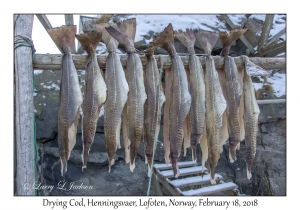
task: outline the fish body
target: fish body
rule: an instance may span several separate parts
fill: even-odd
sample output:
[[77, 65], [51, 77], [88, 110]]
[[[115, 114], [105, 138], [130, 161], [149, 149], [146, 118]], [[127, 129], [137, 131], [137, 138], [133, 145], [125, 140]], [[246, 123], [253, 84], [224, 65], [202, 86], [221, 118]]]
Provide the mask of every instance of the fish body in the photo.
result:
[[104, 128], [105, 134], [106, 150], [108, 155], [109, 163], [109, 172], [111, 169], [111, 167], [114, 163], [114, 158], [117, 148], [121, 146], [120, 143], [120, 138], [121, 118], [124, 106], [127, 100], [127, 96], [129, 89], [128, 84], [126, 80], [124, 71], [120, 61], [120, 58], [117, 52], [118, 41], [114, 38], [106, 31], [105, 27], [111, 26], [116, 28], [116, 24], [97, 24], [96, 29], [102, 33], [103, 40], [109, 52], [106, 63], [105, 80], [107, 87], [107, 97], [106, 101], [104, 105]]
[[211, 51], [217, 40], [218, 34], [206, 31], [201, 31], [195, 30], [195, 34], [197, 38], [204, 50], [208, 54], [205, 58], [206, 65], [205, 82], [205, 96], [206, 112], [205, 116], [206, 122], [206, 130], [208, 150], [208, 156], [209, 164], [211, 179], [211, 184], [216, 184], [216, 181], [214, 179], [215, 171], [220, 155], [220, 130], [222, 126], [222, 117], [227, 105], [224, 97], [222, 91], [217, 71], [216, 72], [214, 61], [211, 55]]
[[155, 139], [157, 140], [158, 135], [160, 127], [160, 120], [161, 108], [164, 101], [164, 95], [160, 88], [160, 76], [159, 71], [157, 65], [156, 59], [154, 58], [152, 50], [147, 54], [146, 77], [146, 83], [145, 87], [147, 98], [145, 106], [144, 133], [144, 143], [145, 155], [147, 160], [148, 166], [148, 172], [151, 167], [153, 155], [153, 149], [155, 152], [156, 145], [154, 145]]
[[270, 73], [258, 66], [252, 63], [247, 56], [242, 56], [245, 64], [245, 70], [243, 80], [244, 86], [243, 91], [244, 89], [244, 114], [245, 136], [246, 158], [247, 176], [248, 180], [252, 177], [251, 170], [253, 162], [255, 157], [256, 151], [256, 138], [258, 130], [258, 118], [260, 111], [256, 100], [254, 88], [252, 83], [251, 76], [263, 75], [267, 75]]
[[174, 36], [173, 29], [171, 24], [169, 24], [160, 35], [159, 34], [152, 43], [152, 45], [161, 47], [167, 50], [170, 55], [171, 59], [171, 76], [172, 80], [171, 91], [172, 89], [170, 104], [170, 125], [169, 129], [170, 145], [170, 153], [171, 159], [174, 175], [177, 178], [180, 174], [178, 164], [178, 157], [180, 156], [182, 147], [183, 139], [183, 125], [186, 117], [189, 111], [191, 102], [191, 98], [190, 94], [188, 90], [188, 82], [186, 74], [181, 58], [177, 54], [174, 45]]
[[230, 161], [233, 162], [236, 160], [236, 149], [241, 139], [240, 140], [241, 135], [240, 134], [239, 109], [241, 98], [242, 92], [242, 88], [239, 73], [233, 58], [229, 54], [230, 47], [234, 41], [236, 41], [242, 34], [246, 32], [247, 29], [235, 29], [230, 32], [230, 36], [225, 32], [220, 33], [220, 38], [222, 42], [223, 46], [223, 50], [221, 54], [224, 56], [225, 67], [224, 72], [225, 70], [226, 86], [226, 98], [228, 106], [227, 107], [227, 119], [229, 139], [229, 151], [230, 149], [229, 155]]
[[86, 73], [85, 80], [86, 87], [84, 97], [83, 103], [82, 126], [82, 131], [83, 151], [82, 156], [83, 168], [86, 168], [88, 159], [88, 155], [92, 144], [93, 143], [96, 130], [97, 122], [99, 118], [100, 109], [106, 100], [107, 95], [106, 90], [107, 90], [106, 85], [102, 76], [102, 72], [98, 64], [96, 54], [96, 49], [101, 39], [101, 33], [90, 32], [80, 35], [76, 35], [76, 37], [88, 54], [87, 56], [85, 68]]
[[67, 162], [70, 156], [70, 154], [76, 142], [77, 126], [80, 115], [79, 116], [79, 111], [83, 100], [82, 95], [79, 84], [77, 72], [72, 59], [71, 51], [71, 47], [75, 40], [76, 26], [64, 26], [57, 28], [49, 29], [48, 32], [51, 37], [58, 47], [60, 47], [64, 54], [62, 57], [62, 65], [60, 89], [60, 98], [58, 108], [58, 138], [59, 152], [61, 163], [61, 174], [64, 178], [67, 171]]
[[205, 85], [203, 69], [201, 64], [199, 58], [195, 56], [194, 46], [196, 39], [195, 34], [194, 36], [194, 31], [190, 29], [186, 29], [186, 33], [180, 30], [179, 32], [175, 33], [176, 37], [187, 47], [189, 55], [189, 64], [190, 74], [189, 85], [189, 89], [191, 96], [191, 106], [189, 116], [190, 120], [189, 124], [190, 124], [191, 145], [192, 151], [192, 157], [193, 161], [197, 161], [196, 151], [196, 147], [199, 142], [200, 144], [200, 138], [204, 133], [205, 111], [206, 113], [205, 102]]
[[130, 170], [133, 171], [135, 167], [135, 157], [139, 148], [140, 144], [140, 140], [142, 135], [144, 118], [144, 104], [147, 97], [145, 90], [142, 64], [139, 55], [135, 53], [134, 42], [135, 33], [136, 29], [136, 19], [129, 19], [122, 22], [117, 23], [119, 31], [112, 27], [106, 28], [109, 34], [115, 38], [119, 42], [125, 45], [125, 48], [127, 52], [126, 76], [129, 87], [128, 97], [127, 102], [127, 120], [127, 129], [128, 141], [130, 141]]
[[251, 173], [251, 169], [254, 159], [256, 152], [256, 138], [258, 130], [258, 116], [260, 111], [256, 101], [254, 89], [251, 78], [246, 72], [244, 75], [244, 110], [245, 132], [245, 140], [246, 154], [247, 176], [248, 180], [252, 177]]

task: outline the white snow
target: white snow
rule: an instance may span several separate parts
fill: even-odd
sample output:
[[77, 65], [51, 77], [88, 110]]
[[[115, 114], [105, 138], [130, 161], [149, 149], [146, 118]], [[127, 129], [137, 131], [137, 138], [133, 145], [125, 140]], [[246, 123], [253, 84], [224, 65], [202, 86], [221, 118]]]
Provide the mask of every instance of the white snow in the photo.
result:
[[181, 193], [186, 196], [195, 195], [208, 194], [216, 192], [219, 192], [230, 189], [233, 189], [237, 187], [237, 185], [231, 182], [227, 182], [229, 183], [217, 184], [212, 186], [200, 188], [200, 189], [184, 191]]
[[[51, 85], [47, 86], [48, 85], [43, 85], [43, 88], [49, 89], [53, 89], [58, 90], [60, 89], [59, 86], [53, 83]], [[41, 85], [43, 84], [42, 82]]]
[[33, 92], [33, 96], [36, 96], [38, 94], [35, 92]]
[[271, 82], [274, 92], [274, 94], [278, 97], [283, 96], [281, 95], [286, 95], [286, 74], [282, 74], [277, 72], [272, 75], [274, 76], [268, 76], [267, 79], [270, 84]]
[[235, 24], [233, 25], [240, 26], [242, 21], [244, 20], [242, 19], [246, 19], [246, 16], [245, 15], [241, 15], [231, 14], [233, 15], [229, 15], [227, 16], [231, 19], [230, 20]]
[[[208, 182], [210, 181], [210, 176], [209, 174], [207, 175], [203, 175], [203, 179], [202, 180], [202, 176], [198, 176], [190, 177], [182, 179], [177, 179], [170, 182], [174, 187], [178, 187], [191, 184], [196, 183], [198, 184]], [[222, 179], [222, 176], [218, 174], [215, 174], [215, 178], [216, 180], [221, 179]]]
[[[202, 166], [194, 166], [196, 167], [192, 167], [179, 169], [180, 173], [180, 176], [187, 174], [191, 174], [202, 173]], [[160, 174], [165, 177], [167, 178], [170, 177], [174, 177], [174, 173], [173, 170], [167, 170], [165, 171], [161, 171]], [[206, 170], [207, 171], [206, 167], [204, 170], [204, 171]]]
[[34, 109], [34, 113], [38, 112], [36, 111], [38, 110]]
[[148, 43], [154, 40], [148, 40], [143, 36], [148, 35], [148, 31], [154, 31], [159, 33], [164, 30], [164, 28], [168, 26], [169, 23], [172, 23], [173, 29], [174, 31], [179, 29], [184, 30], [187, 28], [207, 30], [217, 32], [212, 28], [218, 28], [222, 31], [228, 31], [226, 28], [225, 22], [221, 22], [218, 18], [218, 15], [160, 15], [154, 15], [149, 14], [145, 15], [129, 15], [128, 17], [121, 19], [123, 20], [125, 19], [136, 18], [137, 25], [137, 29], [135, 38], [135, 42], [145, 39], [144, 40]]
[[46, 106], [46, 103], [44, 103], [44, 106]]
[[45, 98], [45, 95], [41, 96], [44, 98]]
[[37, 75], [43, 73], [44, 70], [34, 70], [34, 74]]

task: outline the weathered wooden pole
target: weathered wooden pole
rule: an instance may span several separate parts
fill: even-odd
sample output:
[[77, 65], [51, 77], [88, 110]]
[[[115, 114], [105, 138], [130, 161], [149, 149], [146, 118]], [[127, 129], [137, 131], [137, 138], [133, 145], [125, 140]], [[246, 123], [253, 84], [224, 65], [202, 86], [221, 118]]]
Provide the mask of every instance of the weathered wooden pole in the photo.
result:
[[[22, 45], [14, 49], [15, 86], [15, 137], [16, 150], [15, 152], [16, 164], [15, 168], [16, 172], [15, 193], [17, 195], [35, 195], [35, 191], [31, 185], [35, 180], [35, 164], [34, 129], [33, 100], [33, 76], [32, 71], [33, 67], [32, 60], [32, 50], [30, 46], [24, 46]], [[15, 38], [18, 34], [21, 40], [23, 36], [31, 39], [33, 22], [34, 15], [29, 15], [15, 15]], [[23, 43], [26, 43], [25, 39]]]

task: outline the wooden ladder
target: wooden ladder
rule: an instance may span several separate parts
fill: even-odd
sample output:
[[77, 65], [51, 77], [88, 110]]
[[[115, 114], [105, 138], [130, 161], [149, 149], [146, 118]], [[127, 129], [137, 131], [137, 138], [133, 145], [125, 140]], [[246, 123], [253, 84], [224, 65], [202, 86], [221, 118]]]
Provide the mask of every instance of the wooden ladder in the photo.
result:
[[211, 194], [226, 195], [239, 195], [238, 186], [232, 182], [227, 182], [227, 183], [222, 180], [224, 178], [219, 174], [215, 174], [216, 185], [211, 185], [210, 180], [210, 175], [207, 168], [204, 168], [203, 177], [202, 179], [202, 166], [197, 166], [197, 163], [192, 161], [186, 162], [179, 162], [178, 165], [180, 171], [180, 175], [176, 180], [174, 177], [173, 170], [171, 164], [168, 165], [164, 164], [153, 164], [153, 177], [154, 189], [157, 195], [163, 195], [160, 185], [161, 183], [167, 190], [167, 191], [173, 195], [180, 196], [213, 195]]

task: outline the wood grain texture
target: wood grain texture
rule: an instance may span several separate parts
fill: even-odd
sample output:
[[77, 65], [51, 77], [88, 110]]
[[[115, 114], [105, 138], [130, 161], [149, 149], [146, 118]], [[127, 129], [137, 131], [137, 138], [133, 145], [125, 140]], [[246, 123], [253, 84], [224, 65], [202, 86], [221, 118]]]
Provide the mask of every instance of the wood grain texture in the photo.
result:
[[[34, 138], [34, 131], [33, 96], [32, 53], [31, 47], [23, 46], [18, 47], [14, 50], [15, 62], [14, 66], [15, 70], [15, 104], [16, 108], [15, 117], [15, 138], [16, 150], [15, 152], [17, 161], [15, 171], [16, 169], [16, 174], [15, 181], [16, 179], [15, 194], [23, 196], [28, 195], [35, 196], [35, 190], [29, 185], [35, 181], [35, 161]], [[19, 35], [31, 37], [32, 33], [33, 20], [34, 16], [32, 15], [19, 15], [15, 23], [15, 36]]]
[[[61, 70], [61, 62], [62, 54], [36, 54], [33, 63], [33, 69], [50, 70]], [[272, 58], [256, 57], [251, 57], [248, 59], [255, 64], [267, 70], [286, 70], [286, 59], [281, 57]], [[72, 55], [73, 61], [77, 70], [85, 70], [85, 63], [87, 55]], [[224, 70], [224, 58], [219, 56], [213, 56], [214, 62], [215, 62], [215, 66], [217, 70]], [[97, 60], [101, 69], [105, 69], [106, 65], [107, 55], [97, 55]], [[243, 61], [241, 57], [234, 57], [234, 60], [239, 70], [244, 69], [244, 65]], [[165, 61], [163, 67], [165, 69], [171, 68], [171, 60], [169, 56], [165, 54]], [[189, 68], [188, 57], [186, 56], [180, 56], [181, 59], [185, 68]], [[122, 67], [126, 68], [127, 55], [123, 54], [120, 56]], [[143, 66], [146, 66], [146, 58], [143, 54], [142, 56], [140, 56]], [[200, 61], [203, 68], [205, 68], [205, 62], [204, 57], [200, 57]], [[157, 62], [158, 66], [160, 66], [159, 56], [155, 54], [155, 58]]]

